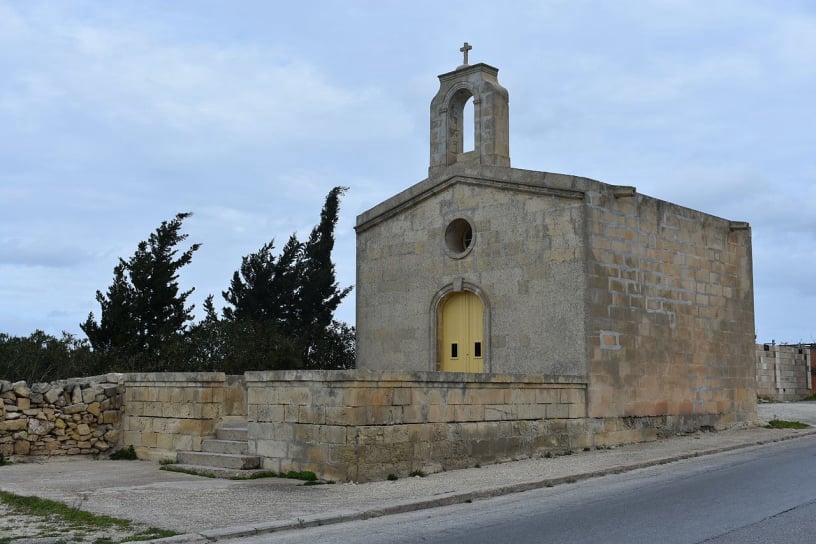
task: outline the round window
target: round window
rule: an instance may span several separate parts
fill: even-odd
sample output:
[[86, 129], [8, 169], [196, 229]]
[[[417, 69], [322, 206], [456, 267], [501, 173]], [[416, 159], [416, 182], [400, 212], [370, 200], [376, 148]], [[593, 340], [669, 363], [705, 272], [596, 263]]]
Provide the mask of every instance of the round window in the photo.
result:
[[459, 258], [465, 256], [472, 247], [474, 238], [473, 229], [470, 223], [466, 219], [458, 218], [452, 221], [448, 226], [445, 232], [445, 244], [451, 256]]

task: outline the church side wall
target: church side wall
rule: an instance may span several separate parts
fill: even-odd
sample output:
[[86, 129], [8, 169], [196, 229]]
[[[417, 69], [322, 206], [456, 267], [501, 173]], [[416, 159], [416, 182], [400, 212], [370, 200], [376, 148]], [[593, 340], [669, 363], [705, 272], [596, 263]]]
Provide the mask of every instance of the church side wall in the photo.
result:
[[[357, 291], [358, 368], [377, 370], [437, 371], [433, 298], [458, 282], [479, 288], [484, 300], [489, 325], [486, 340], [488, 352], [486, 372], [586, 376], [586, 283], [581, 280], [584, 273], [584, 239], [585, 211], [582, 199], [556, 196], [543, 190], [492, 185], [488, 179], [461, 180], [383, 221], [357, 231]], [[462, 258], [452, 258], [445, 249], [445, 230], [449, 223], [460, 216], [473, 225], [473, 249]]]
[[611, 191], [589, 193], [589, 225], [590, 375], [589, 412], [591, 417], [675, 416], [675, 427], [721, 426], [756, 419], [756, 403], [751, 238], [747, 225], [728, 221], [641, 195], [615, 197]]

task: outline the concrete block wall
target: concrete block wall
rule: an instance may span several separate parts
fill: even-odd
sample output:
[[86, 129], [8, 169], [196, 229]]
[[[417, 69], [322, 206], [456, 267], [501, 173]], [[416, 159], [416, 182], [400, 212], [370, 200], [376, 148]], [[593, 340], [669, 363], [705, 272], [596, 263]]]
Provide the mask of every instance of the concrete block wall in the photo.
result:
[[124, 446], [133, 446], [140, 458], [154, 460], [175, 459], [177, 451], [200, 451], [202, 439], [214, 433], [216, 426], [225, 413], [227, 378], [224, 373], [213, 372], [209, 373], [135, 373], [126, 375], [122, 424], [123, 437], [122, 442]]
[[679, 425], [723, 427], [741, 421], [753, 421], [757, 415], [754, 354], [754, 324], [750, 228], [744, 223], [736, 223], [635, 193], [634, 188], [616, 188], [599, 184], [588, 188], [589, 253], [588, 258], [589, 303], [590, 417], [663, 417]]
[[799, 400], [812, 394], [812, 385], [811, 368], [812, 364], [810, 347], [787, 345], [758, 344], [756, 348], [756, 370], [757, 392], [758, 397], [778, 401], [790, 401]]
[[277, 471], [312, 470], [326, 478], [355, 481], [383, 479], [390, 474], [405, 476], [414, 470], [437, 471], [528, 456], [550, 450], [566, 450], [592, 445], [594, 431], [585, 419], [586, 385], [577, 379], [561, 377], [469, 374], [422, 372], [331, 371], [275, 371], [246, 373], [250, 451], [263, 457], [265, 468]]

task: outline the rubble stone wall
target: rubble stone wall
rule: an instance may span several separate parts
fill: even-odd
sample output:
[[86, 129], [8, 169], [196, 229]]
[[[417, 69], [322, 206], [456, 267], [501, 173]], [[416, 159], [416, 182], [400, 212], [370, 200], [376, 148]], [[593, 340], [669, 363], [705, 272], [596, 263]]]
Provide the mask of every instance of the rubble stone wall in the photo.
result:
[[20, 455], [34, 455], [57, 456], [101, 453], [116, 447], [120, 441], [120, 412], [124, 390], [124, 374], [108, 374], [107, 375], [44, 383], [28, 384], [22, 381], [14, 383], [0, 380], [0, 452], [3, 456]]

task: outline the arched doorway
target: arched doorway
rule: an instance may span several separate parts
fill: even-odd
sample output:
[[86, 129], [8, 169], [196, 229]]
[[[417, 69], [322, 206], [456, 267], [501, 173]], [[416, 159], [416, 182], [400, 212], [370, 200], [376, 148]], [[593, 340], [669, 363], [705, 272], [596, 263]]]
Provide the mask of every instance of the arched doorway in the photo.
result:
[[480, 373], [484, 372], [484, 307], [482, 301], [475, 293], [466, 291], [452, 293], [445, 297], [440, 306], [438, 335], [440, 370], [447, 372], [467, 372]]

